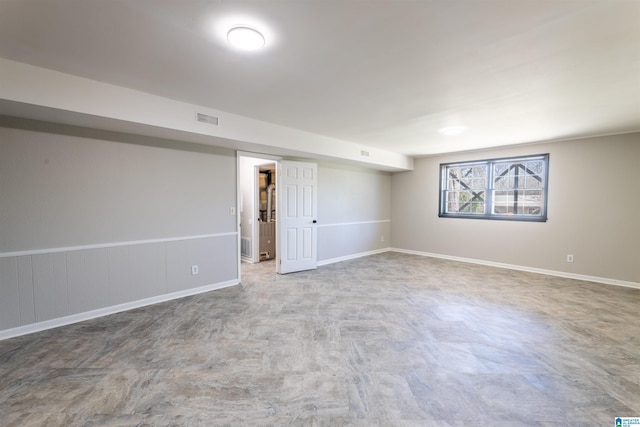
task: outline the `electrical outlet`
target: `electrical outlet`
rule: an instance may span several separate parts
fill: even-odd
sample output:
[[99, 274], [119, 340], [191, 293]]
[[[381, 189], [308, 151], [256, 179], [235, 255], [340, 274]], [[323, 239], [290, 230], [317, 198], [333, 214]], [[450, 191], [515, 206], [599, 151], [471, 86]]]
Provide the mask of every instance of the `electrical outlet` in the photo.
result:
[[236, 213], [236, 208], [234, 207], [230, 207], [229, 211], [229, 215], [235, 215]]
[[567, 254], [566, 258], [566, 262], [571, 263], [575, 262], [574, 261], [574, 255], [570, 254]]
[[199, 266], [197, 265], [192, 265], [191, 268], [191, 274], [194, 275], [198, 275], [199, 273]]

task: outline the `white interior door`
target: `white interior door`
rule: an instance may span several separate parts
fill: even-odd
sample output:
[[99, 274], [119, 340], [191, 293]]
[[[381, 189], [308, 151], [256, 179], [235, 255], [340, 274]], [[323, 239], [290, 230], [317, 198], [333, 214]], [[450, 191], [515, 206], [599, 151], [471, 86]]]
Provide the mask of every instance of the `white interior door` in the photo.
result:
[[288, 161], [282, 160], [280, 164], [280, 173], [277, 181], [278, 191], [277, 189], [279, 209], [277, 219], [279, 238], [277, 251], [278, 261], [278, 272], [282, 274], [317, 268], [317, 164], [313, 163]]

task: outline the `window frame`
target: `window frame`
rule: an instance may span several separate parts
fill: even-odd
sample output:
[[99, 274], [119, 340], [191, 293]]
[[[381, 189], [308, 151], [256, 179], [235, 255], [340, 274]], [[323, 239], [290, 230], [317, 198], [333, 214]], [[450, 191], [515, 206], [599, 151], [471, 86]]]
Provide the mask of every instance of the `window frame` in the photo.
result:
[[[549, 152], [544, 154], [528, 155], [453, 162], [441, 163], [439, 170], [439, 217], [444, 218], [458, 218], [515, 221], [538, 222], [546, 222], [548, 219], [547, 215], [548, 199]], [[504, 213], [493, 213], [493, 197], [495, 190], [494, 165], [499, 163], [514, 162], [512, 163], [530, 161], [533, 160], [543, 160], [544, 170], [539, 176], [543, 179], [541, 190], [542, 190], [542, 199], [541, 214], [537, 215]], [[457, 212], [452, 213], [446, 212], [447, 194], [451, 191], [447, 187], [448, 177], [446, 173], [452, 166], [461, 167], [469, 167], [481, 165], [486, 167], [487, 171], [485, 176], [486, 184], [482, 190], [485, 194], [484, 199], [484, 214]], [[468, 189], [473, 193], [478, 189]]]

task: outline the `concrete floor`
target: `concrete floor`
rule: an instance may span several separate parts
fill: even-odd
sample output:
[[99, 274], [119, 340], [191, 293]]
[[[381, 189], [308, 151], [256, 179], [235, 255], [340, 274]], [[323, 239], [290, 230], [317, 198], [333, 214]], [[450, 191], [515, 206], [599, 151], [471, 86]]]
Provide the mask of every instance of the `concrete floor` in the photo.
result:
[[321, 267], [317, 270], [281, 276], [275, 275], [273, 262], [243, 266], [243, 285], [138, 309], [27, 336], [0, 341], [0, 426], [214, 426], [218, 425], [437, 426], [613, 426], [616, 416], [640, 416], [640, 290], [395, 253], [387, 253]]

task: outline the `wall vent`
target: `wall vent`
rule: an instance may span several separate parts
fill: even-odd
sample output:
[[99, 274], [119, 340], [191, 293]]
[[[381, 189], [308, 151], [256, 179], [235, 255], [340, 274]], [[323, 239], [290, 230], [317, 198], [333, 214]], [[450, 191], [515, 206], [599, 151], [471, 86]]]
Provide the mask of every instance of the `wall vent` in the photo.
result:
[[241, 241], [241, 255], [247, 257], [252, 257], [252, 243], [251, 239], [242, 236]]
[[361, 156], [368, 157], [369, 157], [369, 152], [364, 150], [361, 150]]
[[218, 126], [218, 121], [219, 121], [218, 117], [208, 115], [201, 113], [196, 113], [196, 117], [197, 121], [214, 125]]

